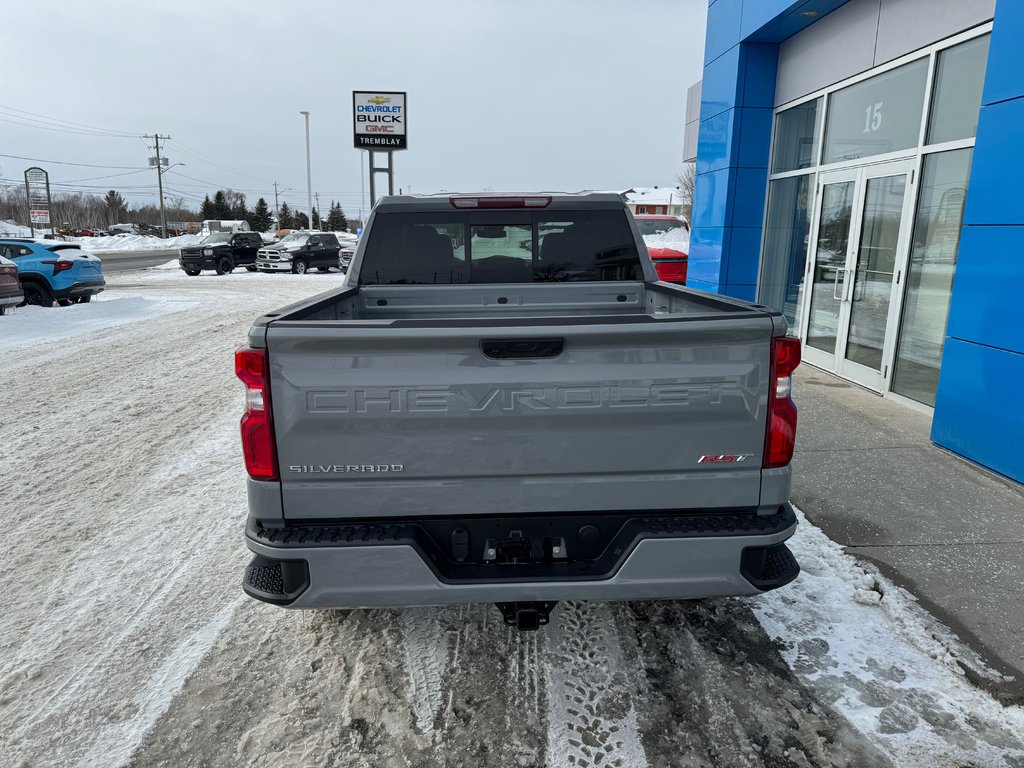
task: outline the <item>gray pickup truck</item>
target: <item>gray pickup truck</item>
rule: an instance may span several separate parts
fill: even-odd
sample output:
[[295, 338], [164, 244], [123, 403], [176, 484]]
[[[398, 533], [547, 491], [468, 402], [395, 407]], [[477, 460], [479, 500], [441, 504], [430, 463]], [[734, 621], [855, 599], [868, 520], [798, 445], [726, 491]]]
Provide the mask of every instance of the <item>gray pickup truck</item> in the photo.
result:
[[341, 288], [258, 318], [236, 356], [236, 372], [247, 388], [241, 436], [249, 478], [246, 544], [255, 555], [244, 576], [243, 589], [255, 599], [293, 608], [341, 608], [495, 602], [510, 625], [532, 630], [545, 622], [558, 599], [612, 600], [750, 595], [785, 585], [800, 571], [785, 543], [797, 524], [788, 499], [796, 415], [789, 388], [801, 349], [777, 311], [659, 281], [634, 222], [617, 194], [387, 197], [375, 206]]

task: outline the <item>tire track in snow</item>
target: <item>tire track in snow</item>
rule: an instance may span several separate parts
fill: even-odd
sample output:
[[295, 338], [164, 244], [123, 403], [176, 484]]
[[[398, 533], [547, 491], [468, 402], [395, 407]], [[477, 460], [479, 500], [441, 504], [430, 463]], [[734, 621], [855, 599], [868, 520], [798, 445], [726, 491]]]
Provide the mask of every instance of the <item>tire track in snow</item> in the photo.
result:
[[610, 605], [603, 603], [567, 601], [559, 604], [545, 635], [547, 670], [547, 719], [548, 733], [545, 765], [555, 768], [584, 768], [610, 766], [618, 768], [639, 768], [648, 764], [644, 748], [641, 744], [630, 681], [624, 670], [624, 656]]

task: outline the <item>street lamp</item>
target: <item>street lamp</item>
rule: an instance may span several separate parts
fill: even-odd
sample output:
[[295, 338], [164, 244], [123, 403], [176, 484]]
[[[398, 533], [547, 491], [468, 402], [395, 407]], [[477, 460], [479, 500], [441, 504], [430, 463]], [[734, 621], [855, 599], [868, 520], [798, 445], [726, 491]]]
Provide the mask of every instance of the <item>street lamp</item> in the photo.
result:
[[312, 200], [313, 202], [311, 179], [310, 144], [309, 133], [309, 111], [300, 111], [300, 114], [304, 116], [305, 124], [306, 153], [307, 169], [307, 184], [308, 206], [308, 219], [309, 229], [312, 229], [313, 220], [312, 217], [313, 209]]

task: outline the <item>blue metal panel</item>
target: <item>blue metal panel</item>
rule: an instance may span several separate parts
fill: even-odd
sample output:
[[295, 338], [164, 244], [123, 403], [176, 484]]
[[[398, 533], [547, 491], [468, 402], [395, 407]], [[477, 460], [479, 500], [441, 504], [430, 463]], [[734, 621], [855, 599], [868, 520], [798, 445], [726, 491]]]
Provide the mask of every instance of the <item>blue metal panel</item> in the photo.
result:
[[749, 301], [754, 301], [756, 294], [756, 286], [751, 284], [728, 284], [719, 291], [728, 296]]
[[725, 281], [727, 285], [740, 284], [752, 284], [756, 283], [758, 273], [761, 227], [734, 227], [731, 231], [729, 247], [727, 271]]
[[769, 165], [771, 134], [773, 116], [771, 108], [752, 108], [744, 107], [739, 110], [741, 114], [739, 147], [737, 159], [738, 166], [752, 168], [765, 168]]
[[1019, 0], [997, 0], [983, 96], [983, 104], [991, 104], [1024, 96], [1024, 79], [1020, 76], [1024, 68], [1024, 49], [1021, 45], [1021, 41], [1024, 36], [1024, 4]]
[[[1024, 225], [986, 227], [965, 227], [961, 239], [947, 331], [949, 336], [1024, 354], [1024, 325], [1021, 321], [1019, 296], [1024, 282]], [[1016, 407], [1024, 409], [1024, 401]]]
[[737, 142], [739, 137], [735, 124], [740, 114], [739, 110], [730, 109], [700, 123], [696, 169], [698, 175], [707, 173], [736, 165], [738, 150]]
[[[741, 37], [746, 42], [780, 42], [798, 33], [848, 1], [849, 0], [801, 0], [797, 2], [787, 2], [783, 0], [756, 0], [744, 4], [744, 13], [741, 25]], [[802, 16], [805, 11], [817, 12], [817, 16]]]
[[693, 279], [688, 275], [686, 283], [687, 287], [689, 287], [713, 293], [717, 293], [719, 287], [717, 283], [710, 283], [703, 281]]
[[758, 43], [760, 44], [745, 44], [743, 48], [745, 52], [742, 98], [743, 105], [749, 107], [758, 107], [773, 108], [778, 60], [778, 48], [777, 44]]
[[741, 72], [741, 46], [736, 46], [704, 68], [701, 97], [701, 117], [702, 122], [712, 117], [736, 106], [739, 96], [742, 91]]
[[687, 281], [696, 280], [715, 287], [706, 290], [717, 290], [719, 285], [725, 281], [722, 273], [723, 255], [727, 254], [731, 237], [732, 229], [721, 227], [694, 227], [691, 234]]
[[764, 217], [766, 188], [767, 184], [767, 169], [736, 168], [733, 173], [733, 184], [734, 188], [732, 210], [731, 226], [738, 227], [761, 228]]
[[704, 65], [709, 64], [731, 48], [740, 42], [740, 28], [743, 0], [719, 0], [708, 7], [707, 29], [705, 47]]
[[1021, 389], [1024, 382], [1024, 355], [953, 339], [946, 340], [931, 437], [938, 444], [1018, 481], [1024, 482], [1024, 453], [1021, 449], [1021, 441], [1024, 434], [1024, 410], [1022, 406]]
[[981, 107], [976, 147], [974, 154], [964, 221], [966, 225], [1013, 224], [1024, 223], [1024, 197], [1020, 192], [1020, 180], [1024, 175], [1024, 154], [1021, 150], [1020, 126], [1024, 124], [1024, 99], [1016, 99], [1012, 101]]
[[718, 171], [697, 175], [695, 182], [694, 204], [692, 223], [695, 228], [728, 226], [730, 222], [733, 189], [731, 176], [736, 170], [727, 168]]

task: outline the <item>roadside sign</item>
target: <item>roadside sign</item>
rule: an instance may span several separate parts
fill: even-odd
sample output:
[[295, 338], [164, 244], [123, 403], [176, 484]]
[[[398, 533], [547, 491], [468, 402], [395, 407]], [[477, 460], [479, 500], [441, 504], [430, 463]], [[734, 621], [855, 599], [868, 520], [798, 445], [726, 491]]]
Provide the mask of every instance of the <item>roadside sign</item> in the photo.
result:
[[354, 148], [388, 152], [407, 149], [406, 92], [387, 92], [379, 91], [369, 92], [353, 91], [353, 112]]
[[49, 227], [52, 235], [53, 231], [50, 215], [51, 207], [52, 209], [48, 174], [44, 169], [37, 167], [29, 167], [24, 173], [27, 203], [29, 214], [32, 236], [35, 236], [35, 229], [37, 224], [41, 228]]

